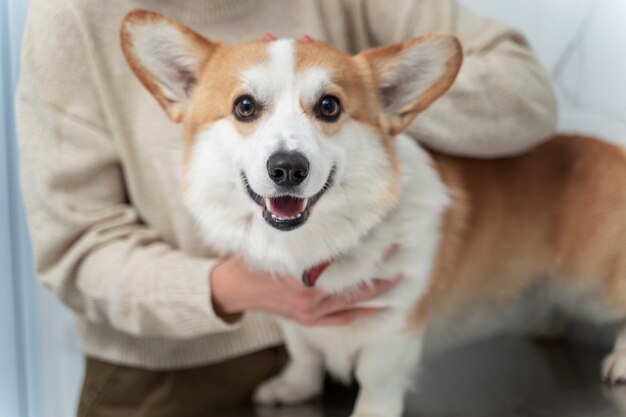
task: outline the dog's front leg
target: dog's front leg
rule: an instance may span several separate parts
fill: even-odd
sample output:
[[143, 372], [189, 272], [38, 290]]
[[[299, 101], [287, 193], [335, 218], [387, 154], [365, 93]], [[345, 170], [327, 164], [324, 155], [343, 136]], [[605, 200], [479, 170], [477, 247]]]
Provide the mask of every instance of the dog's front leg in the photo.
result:
[[323, 359], [320, 354], [301, 337], [293, 325], [283, 326], [286, 345], [289, 355], [289, 362], [279, 374], [258, 386], [253, 396], [254, 401], [258, 403], [268, 405], [293, 404], [305, 401], [320, 394], [323, 387], [323, 378], [324, 374]]
[[404, 407], [404, 397], [411, 385], [421, 354], [423, 337], [421, 333], [408, 335], [398, 335], [377, 340], [365, 346], [360, 353], [356, 366], [356, 377], [361, 388], [351, 417], [401, 417]]
[[608, 384], [622, 385], [626, 383], [626, 322], [624, 322], [618, 327], [617, 336], [613, 352], [604, 358], [602, 365], [602, 380]]

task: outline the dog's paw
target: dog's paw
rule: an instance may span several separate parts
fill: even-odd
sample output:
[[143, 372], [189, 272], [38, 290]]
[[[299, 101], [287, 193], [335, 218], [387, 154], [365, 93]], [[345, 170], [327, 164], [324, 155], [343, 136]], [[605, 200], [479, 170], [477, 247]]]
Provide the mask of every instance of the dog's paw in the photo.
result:
[[626, 384], [626, 351], [622, 350], [611, 352], [603, 361], [602, 366], [602, 378], [603, 382], [613, 385], [622, 384]]
[[303, 402], [317, 396], [321, 392], [321, 388], [318, 384], [308, 383], [305, 381], [299, 381], [297, 384], [287, 380], [281, 376], [277, 376], [265, 382], [258, 386], [253, 395], [253, 401], [259, 404], [275, 406], [277, 405], [292, 404]]

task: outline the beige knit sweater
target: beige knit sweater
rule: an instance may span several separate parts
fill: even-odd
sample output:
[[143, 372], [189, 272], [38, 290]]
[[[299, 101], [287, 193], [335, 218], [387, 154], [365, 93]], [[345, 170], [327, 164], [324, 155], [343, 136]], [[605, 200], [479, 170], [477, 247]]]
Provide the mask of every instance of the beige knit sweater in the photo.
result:
[[262, 36], [268, 30], [280, 37], [294, 37], [306, 34], [332, 42], [341, 50], [352, 52], [434, 31], [457, 33], [464, 45], [466, 58], [456, 85], [414, 124], [412, 134], [434, 148], [459, 154], [485, 156], [505, 155], [523, 151], [551, 133], [555, 123], [555, 102], [549, 82], [521, 36], [498, 23], [471, 15], [452, 0], [169, 0], [34, 0], [27, 20], [18, 100], [18, 121], [21, 149], [22, 184], [39, 278], [75, 312], [84, 353], [112, 362], [154, 369], [179, 368], [218, 361], [280, 343], [280, 335], [266, 315], [250, 311], [239, 323], [227, 324], [211, 310], [209, 274], [216, 261], [211, 249], [202, 247], [195, 227], [182, 205], [178, 186], [181, 167], [182, 127], [171, 123], [153, 98], [130, 71], [119, 48], [118, 31], [123, 16], [133, 8], [147, 8], [169, 16], [214, 39], [232, 43]]

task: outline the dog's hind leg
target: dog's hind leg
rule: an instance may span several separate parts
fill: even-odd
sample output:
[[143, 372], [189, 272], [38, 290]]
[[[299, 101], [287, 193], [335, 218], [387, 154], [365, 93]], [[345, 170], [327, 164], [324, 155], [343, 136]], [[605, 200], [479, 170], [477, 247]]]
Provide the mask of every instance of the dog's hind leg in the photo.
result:
[[613, 352], [604, 359], [602, 366], [602, 378], [605, 383], [612, 384], [626, 384], [626, 322], [623, 322], [618, 329], [616, 341], [614, 347]]
[[398, 335], [373, 342], [362, 349], [357, 361], [355, 373], [360, 389], [353, 413], [351, 417], [400, 417], [403, 411], [405, 394], [409, 390], [421, 355], [423, 339], [422, 334], [414, 335]]

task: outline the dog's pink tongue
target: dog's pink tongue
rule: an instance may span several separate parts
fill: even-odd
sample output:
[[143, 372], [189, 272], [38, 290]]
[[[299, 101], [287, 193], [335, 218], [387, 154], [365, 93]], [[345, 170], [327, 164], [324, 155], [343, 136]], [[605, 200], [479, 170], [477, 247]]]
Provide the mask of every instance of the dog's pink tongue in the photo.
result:
[[302, 213], [305, 208], [304, 205], [304, 199], [297, 198], [293, 197], [280, 197], [270, 199], [270, 207], [268, 207], [269, 211], [273, 214], [280, 217], [292, 217]]

